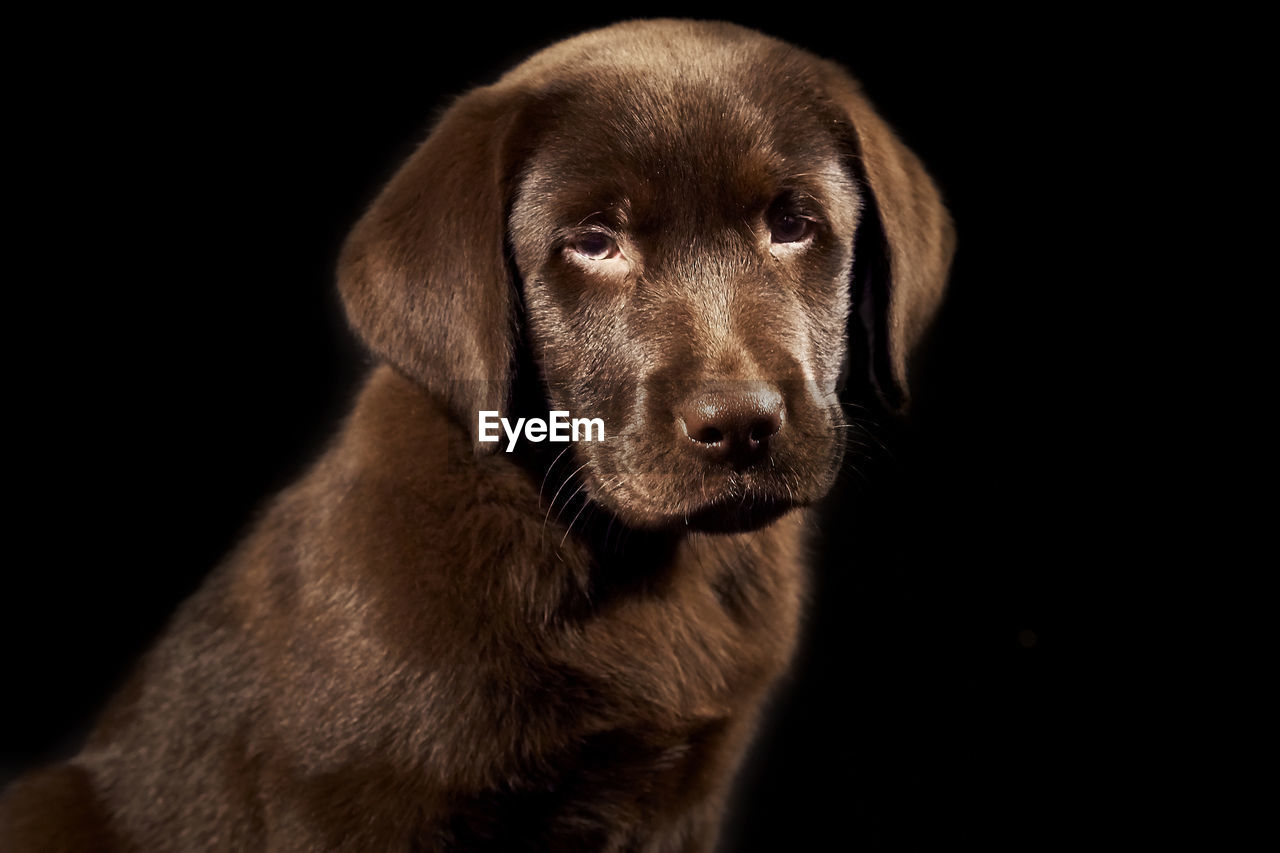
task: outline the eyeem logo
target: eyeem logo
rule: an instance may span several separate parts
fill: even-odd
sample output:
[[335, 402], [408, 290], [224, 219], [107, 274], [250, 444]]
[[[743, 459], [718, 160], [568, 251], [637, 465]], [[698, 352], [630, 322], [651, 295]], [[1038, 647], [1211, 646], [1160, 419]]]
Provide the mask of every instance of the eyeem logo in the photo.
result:
[[[501, 440], [498, 430], [500, 425], [509, 440], [506, 452], [512, 452], [520, 436], [522, 428], [527, 439], [533, 442], [548, 440], [553, 442], [586, 441], [604, 441], [604, 424], [602, 419], [570, 418], [568, 411], [550, 411], [550, 423], [539, 418], [518, 418], [513, 426], [506, 418], [500, 417], [498, 411], [479, 411], [479, 442], [497, 442]], [[593, 431], [598, 437], [593, 438]]]

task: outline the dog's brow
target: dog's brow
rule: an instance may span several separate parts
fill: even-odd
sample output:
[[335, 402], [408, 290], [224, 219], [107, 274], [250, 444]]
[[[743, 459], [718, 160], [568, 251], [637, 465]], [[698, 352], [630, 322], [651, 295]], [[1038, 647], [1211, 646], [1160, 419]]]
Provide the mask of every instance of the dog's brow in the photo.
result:
[[611, 207], [606, 209], [599, 209], [588, 214], [580, 219], [577, 224], [580, 226], [598, 221], [600, 219], [605, 218], [614, 211]]

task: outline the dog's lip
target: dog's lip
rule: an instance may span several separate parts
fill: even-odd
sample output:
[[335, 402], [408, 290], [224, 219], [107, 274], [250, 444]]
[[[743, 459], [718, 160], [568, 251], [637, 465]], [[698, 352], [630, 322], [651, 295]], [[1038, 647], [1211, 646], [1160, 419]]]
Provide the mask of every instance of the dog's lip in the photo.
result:
[[640, 517], [636, 518], [643, 526], [685, 528], [711, 532], [741, 532], [758, 529], [767, 525], [801, 504], [787, 496], [757, 489], [732, 489], [708, 497], [679, 511], [647, 509], [632, 503], [620, 513], [624, 519], [639, 511]]
[[685, 523], [691, 528], [712, 532], [740, 532], [758, 529], [773, 522], [795, 506], [790, 499], [764, 494], [749, 494], [745, 496], [727, 496], [716, 499], [685, 515]]
[[758, 489], [743, 491], [733, 489], [711, 496], [706, 496], [697, 503], [673, 512], [670, 508], [658, 508], [640, 495], [621, 496], [614, 492], [601, 502], [602, 494], [592, 496], [625, 522], [644, 529], [685, 528], [709, 532], [743, 532], [761, 528], [776, 520], [791, 509], [804, 504], [787, 496]]
[[829, 484], [808, 481], [783, 464], [745, 470], [720, 470], [699, 478], [695, 472], [674, 482], [658, 483], [656, 493], [643, 487], [647, 478], [617, 475], [603, 478], [594, 470], [588, 472], [586, 496], [626, 524], [643, 529], [692, 529], [729, 532], [754, 530], [768, 525], [790, 510], [811, 505], [825, 494]]

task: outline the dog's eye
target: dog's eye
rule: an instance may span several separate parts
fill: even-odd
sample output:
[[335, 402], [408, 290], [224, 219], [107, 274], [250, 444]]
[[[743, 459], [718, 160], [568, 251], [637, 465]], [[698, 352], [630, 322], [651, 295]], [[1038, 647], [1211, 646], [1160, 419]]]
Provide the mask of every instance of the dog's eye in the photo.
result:
[[590, 260], [596, 261], [609, 259], [615, 257], [619, 254], [618, 247], [613, 239], [604, 233], [592, 231], [584, 233], [578, 236], [569, 244], [569, 248], [576, 253]]
[[768, 222], [771, 232], [771, 238], [773, 243], [793, 243], [803, 241], [811, 235], [814, 224], [812, 220], [785, 209], [775, 209], [770, 211]]

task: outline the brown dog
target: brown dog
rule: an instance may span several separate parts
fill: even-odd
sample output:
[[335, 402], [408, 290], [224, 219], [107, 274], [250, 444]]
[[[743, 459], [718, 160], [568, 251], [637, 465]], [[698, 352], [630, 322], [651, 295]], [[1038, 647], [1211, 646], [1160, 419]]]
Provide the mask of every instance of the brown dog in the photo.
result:
[[[373, 371], [340, 435], [306, 477], [279, 496], [251, 535], [183, 608], [73, 760], [19, 780], [0, 808], [0, 847], [6, 850], [708, 850], [714, 846], [722, 803], [769, 687], [791, 658], [801, 613], [807, 509], [831, 488], [844, 448], [839, 390], [849, 363], [866, 364], [886, 401], [904, 404], [907, 356], [939, 303], [952, 251], [951, 225], [928, 175], [885, 127], [840, 68], [734, 25], [663, 21], [621, 24], [555, 45], [455, 104], [355, 227], [340, 261], [340, 287], [354, 329], [386, 363]], [[603, 422], [604, 440], [571, 443], [482, 441], [481, 412], [544, 420], [552, 410]], [[849, 351], [849, 316], [862, 320], [867, 353]]]

